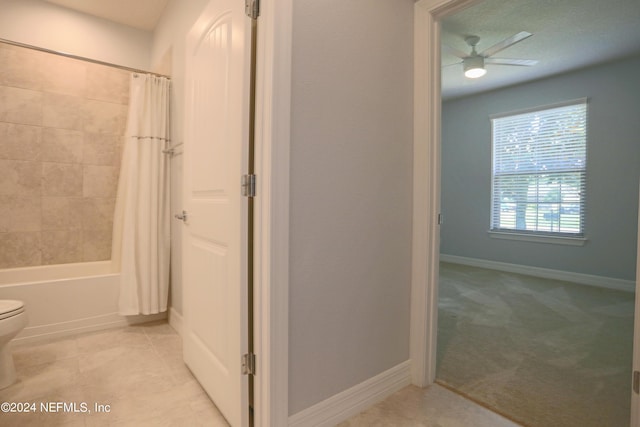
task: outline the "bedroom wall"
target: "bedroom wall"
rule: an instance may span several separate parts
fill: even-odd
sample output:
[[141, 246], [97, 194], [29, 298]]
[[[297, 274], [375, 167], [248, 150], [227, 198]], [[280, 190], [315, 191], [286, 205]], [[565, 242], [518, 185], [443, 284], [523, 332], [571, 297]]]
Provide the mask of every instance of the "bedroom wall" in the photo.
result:
[[[442, 113], [442, 210], [444, 222], [441, 228], [441, 254], [451, 255], [629, 280], [635, 280], [638, 192], [640, 173], [640, 121], [637, 116], [640, 109], [640, 82], [637, 77], [640, 56], [602, 65], [555, 77], [491, 92], [444, 102]], [[490, 115], [549, 104], [588, 96], [588, 146], [586, 208], [586, 245], [578, 247], [554, 244], [495, 239], [488, 236], [490, 220], [491, 166]]]

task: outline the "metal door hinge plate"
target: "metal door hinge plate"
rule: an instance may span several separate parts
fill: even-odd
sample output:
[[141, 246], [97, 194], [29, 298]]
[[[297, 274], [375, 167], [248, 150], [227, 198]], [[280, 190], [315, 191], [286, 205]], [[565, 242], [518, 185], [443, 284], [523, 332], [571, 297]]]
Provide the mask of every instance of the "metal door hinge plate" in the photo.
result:
[[242, 176], [241, 187], [242, 185], [242, 195], [248, 197], [255, 197], [256, 193], [256, 175], [248, 174]]
[[640, 394], [640, 371], [634, 371], [633, 374], [633, 379], [632, 384], [633, 392], [637, 394]]
[[259, 0], [245, 0], [245, 11], [246, 15], [250, 17], [252, 19], [257, 19], [259, 15]]
[[245, 375], [255, 375], [256, 361], [255, 354], [251, 353], [247, 353], [242, 356], [242, 374]]

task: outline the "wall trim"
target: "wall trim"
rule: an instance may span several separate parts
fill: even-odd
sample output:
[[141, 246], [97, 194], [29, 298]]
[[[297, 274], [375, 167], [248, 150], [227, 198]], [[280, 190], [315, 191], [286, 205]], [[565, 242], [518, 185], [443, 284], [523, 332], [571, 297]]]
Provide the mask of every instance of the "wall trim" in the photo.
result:
[[112, 313], [69, 321], [42, 325], [31, 327], [27, 327], [15, 338], [15, 342], [24, 343], [31, 343], [54, 339], [91, 332], [127, 326], [160, 320], [168, 318], [166, 312], [150, 315], [121, 316], [116, 312]]
[[289, 426], [296, 427], [331, 427], [361, 412], [411, 383], [411, 361], [408, 360], [357, 385], [335, 395], [294, 415], [289, 418]]
[[183, 316], [176, 310], [172, 307], [170, 307], [168, 313], [168, 322], [171, 327], [178, 333], [178, 335], [182, 336], [183, 328]]
[[464, 265], [508, 272], [564, 281], [596, 287], [628, 292], [635, 292], [635, 281], [571, 272], [538, 267], [515, 264], [501, 262], [488, 260], [441, 254], [440, 261]]
[[259, 195], [255, 202], [254, 269], [254, 350], [257, 357], [257, 374], [254, 384], [254, 419], [256, 427], [283, 426], [288, 424], [289, 380], [289, 189], [291, 113], [291, 70], [293, 19], [293, 0], [275, 0], [261, 4], [258, 32], [258, 42], [256, 84], [256, 174], [260, 177], [257, 190]]

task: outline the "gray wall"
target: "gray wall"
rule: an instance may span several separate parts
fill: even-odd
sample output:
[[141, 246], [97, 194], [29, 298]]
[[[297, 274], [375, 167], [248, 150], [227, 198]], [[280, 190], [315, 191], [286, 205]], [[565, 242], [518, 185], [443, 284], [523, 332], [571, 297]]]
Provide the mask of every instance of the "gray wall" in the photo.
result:
[[412, 116], [413, 0], [332, 0], [319, 2], [315, 0], [296, 0], [294, 4], [293, 27], [291, 173], [290, 346], [290, 414], [296, 413], [409, 359], [409, 305], [411, 269]]
[[[445, 219], [441, 229], [441, 253], [453, 255], [631, 280], [635, 280], [636, 246], [638, 202], [638, 182], [640, 175], [640, 83], [636, 73], [640, 65], [640, 56], [627, 60], [599, 66], [564, 75], [506, 89], [450, 101], [443, 103], [442, 123], [442, 210]], [[548, 104], [588, 96], [588, 136], [586, 236], [589, 242], [581, 247], [492, 239], [486, 234], [490, 224], [491, 158], [490, 125], [489, 115]]]

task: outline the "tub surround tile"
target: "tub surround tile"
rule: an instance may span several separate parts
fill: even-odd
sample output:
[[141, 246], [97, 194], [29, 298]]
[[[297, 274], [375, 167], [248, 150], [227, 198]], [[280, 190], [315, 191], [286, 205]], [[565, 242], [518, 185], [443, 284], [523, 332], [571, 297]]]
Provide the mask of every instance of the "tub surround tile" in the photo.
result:
[[11, 123], [0, 122], [0, 159], [18, 160], [39, 161], [41, 158], [41, 136], [42, 128], [37, 126], [23, 125]]
[[[111, 258], [111, 234], [114, 200], [116, 192], [123, 138], [128, 108], [130, 72], [10, 45], [0, 42], [0, 172], [0, 263], [1, 269], [45, 264], [105, 260]], [[66, 243], [57, 242], [58, 238]]]
[[39, 197], [32, 197], [28, 198], [17, 196], [4, 196], [0, 195], [0, 232], [19, 232], [40, 231], [42, 226], [42, 218], [41, 201]]
[[42, 230], [73, 230], [82, 228], [83, 220], [83, 199], [71, 197], [44, 197], [42, 200]]
[[120, 148], [122, 137], [114, 134], [107, 134], [85, 133], [83, 152], [83, 163], [87, 165], [119, 166], [120, 152]]
[[42, 231], [42, 265], [60, 264], [76, 262], [82, 258], [82, 230], [55, 230], [53, 231]]
[[112, 229], [115, 203], [115, 198], [88, 198], [86, 197], [82, 199], [82, 228], [85, 230], [91, 230], [106, 229], [110, 231]]
[[87, 100], [84, 106], [85, 118], [84, 131], [88, 133], [106, 133], [119, 135], [123, 135], [125, 131], [127, 111], [128, 109], [126, 105], [105, 102], [93, 100]]
[[41, 125], [43, 122], [43, 107], [42, 109], [43, 96], [42, 92], [31, 90], [4, 86], [0, 86], [0, 121], [14, 123], [32, 125]]
[[116, 198], [118, 175], [118, 169], [113, 166], [84, 165], [83, 182], [83, 196], [87, 198]]
[[82, 197], [83, 177], [83, 166], [79, 164], [49, 163], [42, 163], [42, 192], [43, 196]]
[[0, 69], [0, 85], [35, 90], [41, 90], [42, 86], [42, 81], [44, 72], [38, 56], [35, 52], [24, 49], [10, 49], [2, 48], [0, 51], [0, 64], [4, 64]]
[[40, 232], [18, 232], [14, 233], [0, 233], [0, 268], [7, 268], [22, 267], [40, 265], [42, 260], [42, 255], [40, 250], [41, 244], [41, 236]]
[[0, 160], [0, 188], [0, 195], [12, 195], [26, 197], [36, 197], [41, 194], [40, 183], [42, 175], [42, 170], [39, 162], [11, 160]]
[[86, 62], [69, 58], [62, 57], [55, 55], [47, 55], [40, 60], [47, 72], [43, 77], [43, 82], [42, 86], [44, 91], [49, 92], [75, 96], [76, 97], [85, 97], [86, 93], [87, 67]]
[[131, 73], [126, 71], [102, 66], [94, 64], [87, 64], [87, 90], [86, 97], [89, 99], [127, 105], [129, 100], [129, 82]]
[[49, 128], [42, 129], [42, 161], [47, 162], [70, 163], [83, 163], [83, 142], [84, 136], [82, 132], [73, 130]]
[[84, 125], [83, 112], [84, 99], [79, 97], [45, 92], [43, 96], [42, 117], [42, 125], [46, 127], [78, 130], [82, 130]]
[[83, 243], [83, 254], [82, 261], [86, 262], [110, 260], [111, 259], [112, 237], [112, 230], [103, 228], [101, 229], [89, 229], [83, 231], [84, 240]]

